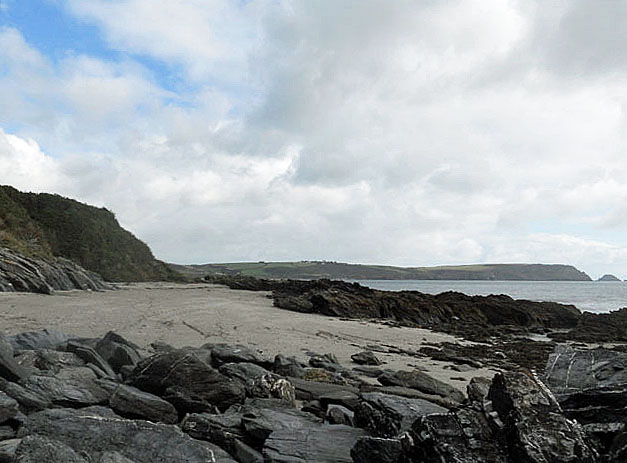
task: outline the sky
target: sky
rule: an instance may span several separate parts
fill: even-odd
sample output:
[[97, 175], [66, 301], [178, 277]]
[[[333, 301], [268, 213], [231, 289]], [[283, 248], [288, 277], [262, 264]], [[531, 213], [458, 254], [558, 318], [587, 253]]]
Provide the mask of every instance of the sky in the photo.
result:
[[627, 1], [495, 0], [425, 1], [347, 0], [0, 0], [0, 182], [24, 191], [53, 192], [112, 210], [122, 225], [148, 244], [159, 259], [179, 263], [291, 260], [321, 260], [413, 266], [482, 263], [561, 263], [575, 265], [595, 278], [609, 272], [627, 279], [627, 50]]

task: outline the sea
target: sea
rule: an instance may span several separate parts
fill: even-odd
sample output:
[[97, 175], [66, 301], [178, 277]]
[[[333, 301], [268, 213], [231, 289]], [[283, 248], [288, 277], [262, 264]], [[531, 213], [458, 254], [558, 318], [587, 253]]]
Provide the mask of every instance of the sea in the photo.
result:
[[414, 290], [430, 294], [437, 294], [448, 291], [454, 291], [472, 295], [506, 294], [516, 299], [525, 299], [535, 301], [549, 301], [574, 305], [582, 311], [601, 313], [627, 307], [627, 282], [571, 281], [489, 281], [481, 280], [477, 281], [447, 280], [354, 280], [362, 285], [376, 289], [393, 291]]

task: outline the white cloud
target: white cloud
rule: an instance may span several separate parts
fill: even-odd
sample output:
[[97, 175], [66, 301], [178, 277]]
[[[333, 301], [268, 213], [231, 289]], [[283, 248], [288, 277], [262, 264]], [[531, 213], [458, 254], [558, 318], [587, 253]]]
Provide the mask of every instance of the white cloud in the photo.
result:
[[[70, 55], [53, 62], [29, 45], [16, 29], [1, 29], [0, 125], [17, 127], [4, 137], [0, 180], [22, 188], [57, 191], [114, 210], [122, 222], [149, 243], [160, 258], [180, 262], [311, 258], [416, 265], [501, 261], [572, 262], [591, 272], [604, 273], [606, 266], [620, 274], [625, 255], [627, 168], [624, 107], [627, 101], [624, 70], [613, 61], [592, 73], [565, 40], [581, 28], [581, 12], [563, 2], [547, 9], [540, 4], [502, 0], [443, 2], [320, 1], [312, 2], [221, 1], [71, 0], [64, 7], [79, 18], [97, 25], [121, 56], [116, 62], [88, 55]], [[145, 57], [162, 61], [181, 81], [165, 90]], [[599, 11], [592, 35], [620, 37], [619, 31], [599, 32], [610, 19]], [[3, 170], [16, 161], [19, 167], [13, 173]]]

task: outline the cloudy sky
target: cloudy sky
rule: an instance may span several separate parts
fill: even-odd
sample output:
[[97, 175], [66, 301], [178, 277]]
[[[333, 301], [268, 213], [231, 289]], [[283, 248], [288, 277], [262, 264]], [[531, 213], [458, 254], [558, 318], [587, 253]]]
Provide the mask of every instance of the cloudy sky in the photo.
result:
[[627, 40], [627, 1], [491, 0], [438, 1], [336, 0], [0, 0], [0, 182], [23, 190], [54, 192], [113, 210], [121, 223], [150, 245], [158, 258], [177, 263], [317, 259], [412, 266], [488, 262], [570, 263], [596, 277], [608, 271], [627, 278]]

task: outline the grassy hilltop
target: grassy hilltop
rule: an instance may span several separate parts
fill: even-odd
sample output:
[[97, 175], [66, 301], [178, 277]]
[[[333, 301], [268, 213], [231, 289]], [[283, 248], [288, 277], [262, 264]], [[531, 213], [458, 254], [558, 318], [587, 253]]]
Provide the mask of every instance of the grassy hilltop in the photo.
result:
[[0, 186], [0, 245], [31, 257], [49, 257], [56, 256], [68, 258], [88, 269], [98, 273], [107, 281], [140, 281], [169, 279], [177, 275], [161, 261], [156, 260], [148, 246], [120, 226], [113, 213], [104, 208], [97, 208], [58, 195], [48, 194], [23, 193], [9, 186]]
[[588, 275], [569, 265], [523, 264], [496, 264], [424, 267], [402, 267], [354, 264], [320, 261], [302, 261], [300, 262], [255, 262], [191, 265], [170, 265], [174, 270], [189, 276], [200, 276], [212, 274], [237, 274], [262, 278], [270, 278], [317, 279], [321, 278], [340, 279], [422, 280], [516, 280], [539, 281], [591, 281]]

